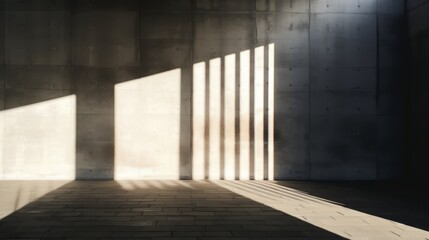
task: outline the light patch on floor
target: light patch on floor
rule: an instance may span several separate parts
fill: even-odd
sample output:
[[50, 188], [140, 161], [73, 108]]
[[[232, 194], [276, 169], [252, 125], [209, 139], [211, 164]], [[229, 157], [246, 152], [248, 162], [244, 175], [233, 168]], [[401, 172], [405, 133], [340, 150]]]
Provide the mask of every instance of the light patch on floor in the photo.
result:
[[216, 184], [242, 196], [263, 204], [285, 213], [313, 225], [348, 239], [403, 239], [416, 240], [420, 239], [425, 240], [429, 238], [429, 232], [413, 227], [351, 209], [343, 206], [339, 203], [316, 197], [294, 189], [279, 185], [271, 181], [212, 181]]

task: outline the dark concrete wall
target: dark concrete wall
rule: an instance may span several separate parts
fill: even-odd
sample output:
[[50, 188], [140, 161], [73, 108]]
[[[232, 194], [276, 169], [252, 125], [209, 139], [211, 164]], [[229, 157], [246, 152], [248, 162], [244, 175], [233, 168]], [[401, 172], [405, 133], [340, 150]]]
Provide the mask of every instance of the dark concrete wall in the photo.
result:
[[428, 125], [429, 117], [427, 109], [428, 109], [429, 97], [428, 93], [429, 87], [429, 25], [429, 1], [425, 0], [408, 0], [407, 5], [408, 33], [409, 39], [409, 62], [408, 66], [409, 72], [409, 77], [407, 81], [413, 84], [408, 84], [409, 95], [408, 114], [409, 137], [410, 141], [409, 150], [409, 154], [407, 160], [407, 169], [410, 178], [425, 179], [429, 178], [425, 171], [429, 167], [429, 163], [426, 158], [428, 143], [429, 129]]
[[[28, 1], [6, 0], [0, 2], [0, 39], [1, 103], [4, 109], [10, 109], [75, 93], [77, 98], [76, 121], [76, 177], [80, 179], [112, 179], [114, 168], [114, 84], [177, 68], [182, 68], [181, 100], [180, 173], [182, 178], [191, 178], [191, 127], [192, 64], [200, 62], [273, 43], [275, 50], [275, 179], [388, 179], [401, 176], [403, 167], [401, 162], [404, 144], [403, 127], [403, 66], [404, 0], [251, 0], [159, 0], [155, 1], [133, 0], [81, 0], [77, 1], [55, 0], [38, 0]], [[427, 38], [427, 33], [420, 28], [412, 29], [414, 35]], [[21, 74], [27, 78], [21, 79], [13, 77]], [[419, 76], [427, 75], [427, 67]], [[423, 39], [415, 44], [425, 45]], [[422, 82], [421, 92], [426, 85]]]

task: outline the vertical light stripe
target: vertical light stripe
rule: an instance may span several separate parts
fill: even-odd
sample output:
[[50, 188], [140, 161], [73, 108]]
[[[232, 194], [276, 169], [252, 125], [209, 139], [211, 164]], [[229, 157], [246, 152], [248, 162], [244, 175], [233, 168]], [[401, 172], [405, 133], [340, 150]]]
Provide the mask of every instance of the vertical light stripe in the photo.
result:
[[274, 180], [274, 82], [275, 84], [274, 77], [274, 62], [275, 58], [274, 54], [275, 47], [273, 43], [268, 45], [268, 180]]
[[250, 52], [251, 51], [247, 50], [240, 53], [240, 92], [239, 90], [240, 98], [240, 114], [239, 112], [240, 122], [240, 172], [239, 180], [248, 180], [249, 178], [250, 140], [250, 76]]
[[264, 45], [255, 49], [255, 68], [254, 91], [254, 162], [254, 176], [255, 180], [263, 180], [264, 176]]
[[235, 87], [236, 83], [235, 74], [235, 64], [236, 60], [235, 54], [225, 56], [225, 88], [224, 92], [225, 100], [225, 110], [224, 114], [225, 122], [224, 121], [225, 127], [224, 141], [225, 151], [224, 178], [227, 180], [235, 180]]
[[206, 69], [205, 62], [201, 62], [193, 65], [193, 100], [192, 98], [193, 105], [193, 130], [192, 132], [193, 136], [192, 147], [193, 145], [192, 154], [192, 171], [193, 179], [199, 180], [204, 178], [205, 174], [204, 170], [205, 168], [204, 164], [205, 152], [204, 154], [205, 146], [205, 87], [206, 78], [205, 67]]
[[209, 120], [210, 124], [209, 129], [209, 179], [216, 180], [220, 179], [220, 126], [221, 118], [220, 120], [221, 102], [221, 62], [220, 58], [217, 58], [210, 60], [209, 65], [209, 88], [210, 92], [209, 101]]

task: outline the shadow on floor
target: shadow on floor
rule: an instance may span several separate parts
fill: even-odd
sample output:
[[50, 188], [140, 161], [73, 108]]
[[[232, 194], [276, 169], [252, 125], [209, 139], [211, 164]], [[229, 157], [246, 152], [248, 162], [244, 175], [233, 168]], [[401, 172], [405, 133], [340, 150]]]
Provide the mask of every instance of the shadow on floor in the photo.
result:
[[341, 237], [291, 216], [232, 192], [213, 183], [202, 181], [115, 181], [92, 182], [74, 181], [63, 186], [49, 193], [10, 215], [0, 221], [0, 239], [143, 239], [297, 239], [345, 239]]

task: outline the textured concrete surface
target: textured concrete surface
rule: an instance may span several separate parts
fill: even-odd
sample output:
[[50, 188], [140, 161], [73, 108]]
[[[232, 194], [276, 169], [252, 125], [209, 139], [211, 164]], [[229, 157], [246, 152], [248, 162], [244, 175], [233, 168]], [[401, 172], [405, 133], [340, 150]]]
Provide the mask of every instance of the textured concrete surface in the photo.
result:
[[[19, 122], [6, 120], [1, 129], [0, 178], [8, 178], [6, 165], [18, 158], [29, 170], [34, 162], [61, 162], [63, 158], [75, 158], [75, 176], [79, 179], [112, 179], [120, 169], [132, 168], [132, 178], [192, 178], [193, 129], [193, 97], [194, 63], [206, 63], [205, 85], [210, 87], [210, 61], [219, 58], [217, 90], [204, 89], [206, 109], [201, 117], [204, 143], [197, 149], [203, 152], [205, 166], [215, 163], [216, 178], [238, 178], [241, 170], [251, 177], [266, 178], [272, 167], [275, 179], [387, 179], [402, 176], [404, 94], [401, 80], [404, 75], [401, 47], [404, 39], [404, 0], [295, 0], [287, 1], [265, 0], [222, 0], [102, 1], [36, 0], [32, 1], [2, 0], [0, 6], [0, 64], [0, 106], [4, 109], [14, 109], [57, 98], [76, 95], [76, 107], [69, 106], [68, 127], [66, 132], [75, 126], [77, 134], [63, 134], [63, 148], [54, 155], [45, 158], [58, 142], [49, 132], [52, 125], [61, 125], [63, 121], [46, 111], [25, 118], [30, 120], [42, 116], [59, 120], [54, 123], [47, 121], [36, 124], [34, 136], [29, 129], [16, 133], [9, 133]], [[180, 79], [173, 81], [174, 93], [163, 87], [145, 91], [140, 88], [117, 90], [133, 92], [141, 97], [124, 96], [114, 90], [116, 86], [145, 79], [180, 68]], [[168, 103], [167, 111], [144, 110], [132, 113], [132, 123], [125, 128], [118, 126], [119, 115], [140, 107], [157, 104], [161, 107]], [[269, 44], [275, 47], [273, 68], [274, 86], [269, 85]], [[10, 159], [7, 152], [22, 151], [6, 147], [17, 140], [25, 153]], [[417, 10], [421, 3], [411, 0], [408, 5], [415, 10], [415, 20], [426, 17]], [[235, 73], [226, 75], [233, 64], [225, 65], [226, 57], [235, 55]], [[269, 131], [270, 111], [274, 112], [273, 137]], [[172, 158], [170, 174], [159, 173]], [[269, 88], [273, 87], [274, 107], [270, 107]], [[423, 28], [416, 24], [409, 30], [416, 34]], [[49, 174], [31, 175], [35, 178], [55, 178]], [[255, 50], [263, 46], [264, 54], [259, 58]], [[268, 165], [273, 146], [274, 166]], [[75, 148], [75, 155], [64, 156], [71, 149]], [[245, 58], [248, 53], [247, 67], [240, 65]], [[243, 89], [244, 80], [248, 81], [248, 89]], [[249, 111], [242, 115], [238, 114], [244, 109]]]
[[36, 189], [54, 190], [21, 208], [15, 208], [14, 212], [0, 220], [0, 238], [5, 239], [194, 239], [307, 239], [403, 239], [424, 240], [429, 237], [428, 217], [425, 194], [411, 190], [401, 190], [408, 195], [397, 196], [397, 187], [406, 187], [407, 183], [373, 183], [332, 183], [251, 181], [135, 181], [79, 181], [66, 183], [43, 181], [37, 183], [24, 181], [7, 183], [6, 181], [0, 182], [0, 193], [4, 196], [2, 208], [27, 196], [10, 194], [3, 195], [20, 189], [29, 194], [29, 187], [38, 186], [33, 192], [42, 193]]
[[409, 131], [408, 139], [409, 139], [410, 160], [407, 165], [408, 171], [408, 176], [414, 178], [426, 179], [429, 177], [424, 172], [429, 165], [424, 159], [424, 155], [427, 149], [427, 141], [425, 140], [429, 130], [427, 123], [429, 118], [427, 111], [427, 103], [429, 99], [427, 95], [428, 86], [427, 81], [429, 74], [428, 66], [429, 60], [429, 19], [428, 15], [429, 7], [429, 1], [419, 0], [421, 1], [408, 1], [407, 7], [408, 32], [410, 53], [408, 57], [409, 61], [408, 67], [413, 84], [407, 86], [409, 93], [409, 100], [410, 106], [407, 110]]

